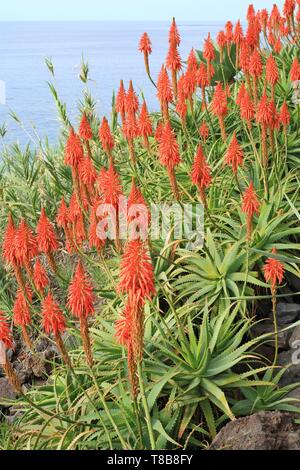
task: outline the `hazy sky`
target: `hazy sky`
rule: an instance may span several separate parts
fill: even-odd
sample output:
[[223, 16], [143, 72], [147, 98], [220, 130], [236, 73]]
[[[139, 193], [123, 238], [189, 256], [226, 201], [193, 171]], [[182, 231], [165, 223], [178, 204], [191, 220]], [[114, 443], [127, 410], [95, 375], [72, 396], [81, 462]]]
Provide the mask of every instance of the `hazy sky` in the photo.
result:
[[[0, 16], [1, 20], [71, 20], [169, 20], [173, 15], [179, 20], [209, 21], [218, 20], [233, 20], [245, 17], [248, 4], [253, 3], [257, 9], [264, 8], [271, 9], [275, 0], [238, 0], [49, 0], [8, 0], [1, 2]], [[278, 0], [277, 4], [282, 7], [284, 0]]]

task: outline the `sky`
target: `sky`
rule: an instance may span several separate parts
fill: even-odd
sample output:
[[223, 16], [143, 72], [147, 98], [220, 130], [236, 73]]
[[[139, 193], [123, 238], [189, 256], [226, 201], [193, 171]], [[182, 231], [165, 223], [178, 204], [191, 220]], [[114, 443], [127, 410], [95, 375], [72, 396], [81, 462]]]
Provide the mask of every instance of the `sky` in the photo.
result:
[[[69, 20], [73, 21], [82, 20], [145, 20], [150, 21], [155, 20], [169, 20], [174, 16], [179, 20], [193, 21], [211, 21], [245, 19], [248, 4], [252, 2], [257, 9], [266, 8], [270, 10], [275, 0], [238, 0], [124, 0], [12, 0], [1, 2], [0, 21], [22, 21], [59, 20], [64, 21]], [[282, 7], [284, 0], [278, 0], [277, 5]]]

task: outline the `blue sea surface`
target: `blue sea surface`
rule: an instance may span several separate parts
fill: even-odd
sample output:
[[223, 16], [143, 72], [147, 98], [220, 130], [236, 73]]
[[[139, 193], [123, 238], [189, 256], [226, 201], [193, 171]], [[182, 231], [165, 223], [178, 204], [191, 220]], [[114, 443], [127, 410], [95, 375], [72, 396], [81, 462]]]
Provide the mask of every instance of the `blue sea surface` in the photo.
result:
[[[25, 145], [36, 132], [43, 139], [47, 135], [51, 143], [55, 143], [59, 135], [59, 124], [55, 104], [47, 84], [52, 79], [45, 64], [45, 57], [51, 57], [55, 67], [55, 77], [54, 84], [62, 101], [66, 103], [69, 116], [76, 124], [77, 104], [86, 86], [78, 79], [82, 55], [89, 63], [91, 80], [88, 85], [89, 89], [97, 103], [97, 109], [100, 115], [110, 115], [113, 90], [117, 90], [122, 78], [127, 86], [131, 78], [138, 93], [143, 91], [151, 111], [157, 110], [158, 106], [154, 87], [149, 81], [144, 68], [143, 56], [138, 50], [139, 39], [143, 32], [147, 31], [152, 41], [151, 69], [155, 81], [167, 53], [169, 24], [164, 22], [0, 22], [0, 80], [4, 81], [6, 86], [6, 105], [0, 104], [0, 125], [6, 124], [8, 131], [2, 142], [4, 144], [18, 141]], [[180, 53], [185, 60], [192, 47], [201, 48], [209, 30], [214, 37], [223, 25], [216, 23], [206, 23], [196, 22], [178, 23], [182, 39]], [[10, 111], [15, 112], [22, 122], [23, 128], [16, 124], [10, 116]]]

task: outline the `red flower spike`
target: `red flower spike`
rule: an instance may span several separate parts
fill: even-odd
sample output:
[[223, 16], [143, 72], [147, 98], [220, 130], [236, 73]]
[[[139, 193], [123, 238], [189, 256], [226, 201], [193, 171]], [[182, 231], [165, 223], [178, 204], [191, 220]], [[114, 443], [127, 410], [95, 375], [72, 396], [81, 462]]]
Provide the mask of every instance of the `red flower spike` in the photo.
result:
[[[271, 286], [272, 290], [276, 290], [277, 286], [281, 284], [282, 284], [284, 277], [285, 270], [284, 266], [281, 262], [274, 258], [269, 258], [266, 262], [264, 268], [264, 273], [266, 281], [267, 282], [271, 284]], [[276, 254], [276, 250], [274, 248], [271, 253]]]
[[279, 75], [278, 68], [276, 62], [276, 61], [272, 55], [270, 55], [267, 60], [266, 69], [266, 78], [267, 82], [271, 84], [274, 89], [274, 87], [279, 79]]
[[273, 118], [273, 111], [268, 100], [266, 93], [262, 96], [262, 97], [258, 105], [258, 107], [256, 115], [257, 122], [261, 124], [266, 126], [270, 126], [272, 122]]
[[180, 55], [177, 48], [174, 44], [170, 44], [170, 45], [166, 60], [166, 66], [169, 70], [173, 72], [177, 72], [181, 70], [182, 68], [182, 64]]
[[228, 45], [230, 45], [233, 40], [233, 24], [229, 21], [228, 21], [225, 26], [226, 32], [226, 40]]
[[158, 78], [157, 87], [157, 96], [161, 104], [169, 103], [173, 101], [173, 95], [170, 81], [165, 67], [163, 66], [162, 65], [161, 71]]
[[151, 54], [152, 52], [152, 47], [151, 41], [147, 33], [145, 31], [142, 36], [139, 43], [139, 51], [147, 54]]
[[300, 80], [300, 65], [297, 57], [293, 61], [290, 72], [290, 77], [291, 81], [296, 81]]
[[65, 228], [69, 222], [69, 213], [68, 208], [65, 202], [64, 198], [62, 198], [60, 206], [57, 213], [56, 222], [58, 226], [58, 227], [62, 227]]
[[126, 92], [124, 86], [123, 80], [121, 80], [119, 90], [116, 97], [116, 112], [120, 113], [121, 114], [123, 120], [125, 118], [126, 106]]
[[126, 106], [125, 104], [126, 112], [129, 114], [133, 115], [138, 112], [139, 108], [139, 101], [137, 96], [134, 90], [132, 80], [130, 80], [129, 87], [126, 97]]
[[247, 122], [250, 126], [251, 121], [254, 119], [255, 115], [255, 107], [247, 91], [245, 91], [244, 95], [241, 100], [240, 108], [241, 118]]
[[291, 116], [286, 102], [284, 102], [279, 115], [280, 122], [284, 128], [288, 127], [290, 123]]
[[43, 295], [44, 291], [44, 290], [49, 284], [49, 280], [45, 269], [41, 263], [39, 259], [35, 262], [33, 277], [33, 281], [37, 290]]
[[51, 293], [49, 293], [42, 303], [42, 326], [45, 332], [49, 335], [52, 333], [56, 336], [64, 332], [66, 328], [66, 324], [64, 316], [62, 310], [61, 312], [59, 305], [55, 301]]
[[17, 261], [19, 265], [27, 266], [30, 262], [38, 253], [37, 241], [31, 229], [29, 228], [24, 219], [22, 219], [19, 226], [16, 230], [14, 239], [15, 247], [15, 256]]
[[142, 137], [147, 138], [151, 136], [152, 136], [153, 132], [151, 119], [148, 110], [146, 102], [144, 100], [141, 110], [138, 122], [139, 132]]
[[255, 213], [259, 214], [260, 203], [257, 197], [256, 193], [254, 189], [253, 183], [252, 180], [249, 186], [246, 190], [243, 197], [242, 210], [246, 215], [247, 229], [247, 238], [249, 242], [251, 240], [252, 230], [253, 218]]
[[211, 175], [211, 170], [209, 165], [206, 160], [203, 150], [201, 146], [199, 146], [196, 153], [193, 165], [191, 177], [193, 185], [198, 186], [200, 191], [204, 190], [210, 186], [212, 180]]
[[245, 82], [242, 82], [242, 83], [238, 91], [236, 100], [236, 104], [239, 106], [241, 106], [241, 104], [246, 92], [247, 92]]
[[76, 169], [80, 161], [84, 156], [84, 153], [82, 144], [80, 139], [78, 135], [75, 133], [73, 127], [72, 129], [71, 127], [69, 136], [66, 145], [65, 154], [65, 158], [64, 163], [69, 166]]
[[99, 136], [103, 150], [110, 156], [112, 151], [114, 147], [114, 140], [106, 117], [104, 117], [102, 121], [102, 123], [99, 129]]
[[116, 330], [115, 336], [119, 344], [124, 347], [128, 347], [129, 343], [131, 342], [132, 322], [132, 311], [131, 307], [129, 303], [127, 303], [125, 309], [124, 313], [120, 317], [115, 323], [115, 332]]
[[37, 233], [37, 238], [38, 250], [42, 253], [48, 254], [53, 252], [57, 250], [59, 245], [56, 236], [53, 225], [49, 220], [46, 215], [45, 209], [42, 207], [40, 218], [36, 229]]
[[239, 19], [235, 26], [233, 36], [233, 41], [236, 45], [240, 45], [242, 42], [244, 38], [244, 35], [240, 20]]
[[[28, 325], [32, 322], [31, 318], [30, 311], [27, 301], [24, 295], [23, 290], [19, 288], [17, 291], [17, 295], [15, 301], [15, 303], [13, 309], [13, 315], [14, 313], [13, 320], [15, 325], [23, 327]], [[29, 302], [32, 300], [32, 293], [29, 288], [26, 289], [26, 294]]]
[[204, 141], [205, 143], [208, 138], [209, 138], [210, 132], [209, 128], [206, 122], [204, 120], [200, 127], [199, 131], [200, 135]]
[[163, 131], [164, 127], [164, 125], [162, 121], [160, 121], [157, 125], [155, 132], [155, 138], [158, 143], [162, 142], [161, 141]]
[[260, 203], [256, 194], [254, 187], [253, 182], [251, 181], [249, 186], [245, 192], [243, 197], [243, 201], [242, 210], [248, 216], [253, 217], [254, 213], [259, 214]]
[[68, 307], [75, 318], [81, 319], [85, 319], [89, 316], [94, 314], [94, 308], [93, 304], [94, 300], [93, 288], [90, 280], [83, 267], [81, 263], [79, 262], [76, 269], [68, 291]]
[[203, 52], [203, 56], [206, 60], [210, 62], [214, 60], [215, 58], [215, 51], [214, 46], [212, 42], [210, 33], [208, 33], [208, 35], [207, 39], [205, 39]]
[[80, 163], [78, 169], [79, 180], [86, 186], [89, 192], [92, 192], [95, 183], [97, 178], [97, 173], [93, 163], [90, 157], [86, 156]]
[[212, 110], [214, 115], [218, 117], [224, 117], [227, 113], [227, 96], [225, 91], [223, 90], [222, 85], [219, 81], [216, 87], [214, 95], [212, 101]]
[[295, 0], [285, 0], [284, 6], [283, 8], [283, 12], [286, 18], [289, 19], [293, 17], [296, 6], [296, 4]]
[[5, 315], [1, 310], [0, 313], [0, 343], [1, 343], [5, 346], [6, 350], [11, 349], [13, 349], [13, 339], [12, 334], [7, 321], [5, 317]]
[[176, 23], [175, 18], [173, 18], [171, 26], [169, 33], [169, 43], [175, 45], [177, 48], [180, 44], [181, 40], [180, 36]]
[[241, 147], [236, 136], [236, 132], [234, 132], [232, 139], [228, 148], [225, 156], [225, 160], [226, 164], [232, 166], [233, 173], [236, 175], [238, 170], [238, 167], [243, 165], [244, 155]]
[[181, 161], [178, 144], [176, 138], [175, 134], [171, 126], [170, 122], [168, 122], [163, 129], [160, 141], [159, 151], [160, 161], [162, 165], [168, 168], [173, 168], [178, 165]]
[[88, 141], [92, 139], [93, 137], [93, 133], [89, 122], [87, 118], [86, 113], [83, 113], [83, 114], [79, 129], [79, 135], [83, 140]]
[[112, 205], [116, 208], [119, 204], [119, 199], [123, 194], [122, 186], [120, 180], [119, 176], [113, 165], [110, 165], [109, 170], [102, 170], [98, 178], [98, 185], [100, 194], [103, 196], [103, 203]]
[[250, 58], [249, 67], [249, 71], [252, 76], [257, 79], [257, 78], [261, 77], [263, 69], [263, 66], [260, 53], [256, 50], [254, 50], [254, 51]]
[[124, 293], [131, 293], [142, 299], [150, 299], [156, 292], [155, 287], [153, 266], [151, 259], [148, 254], [144, 243], [140, 240], [133, 240], [128, 243], [122, 257], [120, 275], [119, 290]]
[[140, 131], [138, 123], [135, 114], [129, 113], [131, 114], [128, 114], [124, 122], [123, 123], [123, 128], [122, 128], [125, 138], [131, 141], [140, 136]]

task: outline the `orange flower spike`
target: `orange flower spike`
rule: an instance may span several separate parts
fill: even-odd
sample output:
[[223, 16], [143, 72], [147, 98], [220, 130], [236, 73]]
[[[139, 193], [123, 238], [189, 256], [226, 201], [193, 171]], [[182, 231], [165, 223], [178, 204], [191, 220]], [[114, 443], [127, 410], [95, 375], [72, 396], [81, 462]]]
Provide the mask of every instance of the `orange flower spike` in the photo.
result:
[[201, 146], [199, 146], [196, 153], [194, 161], [191, 175], [192, 183], [199, 188], [200, 198], [203, 204], [207, 207], [205, 189], [210, 186], [212, 180], [210, 167], [206, 160], [203, 150]]
[[147, 33], [145, 32], [142, 36], [139, 43], [139, 51], [143, 53], [144, 55], [144, 61], [147, 74], [150, 76], [150, 69], [149, 60], [149, 56], [152, 52], [152, 46], [151, 41]]
[[290, 77], [291, 81], [296, 81], [300, 80], [300, 66], [297, 56], [293, 61], [290, 72]]
[[[284, 277], [285, 272], [285, 268], [283, 264], [278, 260], [274, 258], [269, 258], [266, 262], [264, 268], [264, 273], [266, 281], [267, 282], [271, 284], [271, 288], [273, 292], [277, 292], [276, 291], [278, 285], [282, 284]], [[276, 250], [274, 248], [271, 253], [276, 254]]]
[[118, 288], [120, 292], [136, 294], [140, 299], [151, 299], [156, 293], [153, 267], [151, 259], [147, 252], [146, 245], [140, 240], [132, 240], [128, 242], [123, 255], [121, 263], [120, 274], [120, 279]]
[[164, 126], [163, 122], [161, 120], [160, 123], [159, 121], [155, 130], [155, 135], [154, 135], [157, 142], [160, 144], [161, 142]]
[[81, 263], [79, 262], [76, 269], [68, 291], [68, 307], [74, 317], [80, 320], [80, 330], [83, 343], [83, 346], [89, 366], [92, 367], [93, 361], [87, 318], [95, 313], [93, 302], [94, 302], [94, 297], [92, 284]]
[[223, 141], [226, 141], [226, 131], [225, 127], [224, 118], [226, 115], [228, 110], [227, 105], [227, 96], [226, 91], [224, 91], [220, 82], [218, 82], [217, 86], [216, 86], [214, 95], [212, 101], [211, 106], [212, 104], [212, 110], [213, 114], [219, 118], [219, 123], [221, 131], [221, 133]]
[[238, 91], [236, 100], [236, 104], [239, 106], [241, 106], [241, 104], [246, 92], [247, 92], [245, 82], [242, 82], [242, 83]]
[[75, 133], [73, 127], [72, 129], [71, 127], [70, 132], [68, 139], [66, 143], [65, 154], [65, 158], [64, 163], [74, 169], [76, 169], [79, 163], [84, 156], [84, 153], [82, 144], [80, 139], [78, 135]]
[[179, 32], [177, 26], [175, 18], [173, 16], [173, 18], [169, 33], [169, 43], [175, 45], [177, 48], [180, 44], [181, 40]]
[[42, 326], [45, 332], [49, 335], [53, 333], [55, 337], [56, 336], [65, 332], [66, 324], [64, 316], [58, 305], [55, 301], [51, 293], [49, 293], [46, 297], [42, 303]]
[[269, 84], [270, 83], [273, 87], [277, 83], [279, 79], [279, 75], [278, 68], [275, 58], [270, 54], [267, 60], [266, 67], [266, 78]]
[[144, 100], [141, 110], [138, 122], [139, 131], [140, 135], [143, 137], [145, 146], [149, 151], [149, 143], [148, 138], [153, 135], [153, 131], [151, 119], [149, 114], [146, 102]]
[[296, 4], [295, 0], [285, 0], [284, 6], [283, 8], [283, 12], [286, 18], [290, 23], [294, 15], [295, 7], [296, 9]]
[[44, 295], [44, 292], [45, 288], [49, 286], [49, 279], [45, 269], [41, 263], [39, 259], [38, 259], [35, 264], [34, 268], [33, 277], [33, 281], [36, 288], [38, 292], [42, 295]]
[[165, 126], [163, 130], [161, 138], [160, 155], [160, 160], [163, 165], [169, 167], [169, 166], [173, 167], [179, 164], [181, 160], [179, 152], [179, 147], [177, 142], [176, 137], [169, 121]]
[[66, 328], [66, 322], [62, 311], [57, 303], [54, 299], [51, 293], [49, 293], [42, 303], [42, 326], [47, 335], [53, 334], [54, 336], [57, 347], [66, 365], [71, 366], [71, 361], [65, 348], [63, 340], [61, 335], [65, 332]]
[[84, 184], [86, 187], [89, 193], [93, 192], [94, 185], [96, 181], [97, 177], [97, 173], [92, 160], [88, 157], [85, 157], [80, 163], [78, 169], [78, 173], [80, 182]]
[[205, 121], [204, 120], [200, 127], [199, 131], [200, 135], [205, 143], [209, 137], [210, 133], [209, 127]]
[[291, 117], [290, 114], [288, 107], [286, 102], [284, 102], [280, 111], [280, 122], [282, 126], [286, 129], [289, 126]]
[[166, 66], [171, 72], [172, 78], [172, 82], [173, 92], [176, 99], [177, 97], [177, 75], [178, 73], [182, 68], [181, 58], [176, 45], [172, 43], [171, 42], [166, 60]]
[[117, 341], [121, 346], [126, 347], [130, 344], [132, 335], [132, 310], [129, 303], [127, 303], [125, 307], [125, 311], [115, 323], [115, 336], [117, 340]]
[[0, 311], [0, 341], [4, 346], [6, 350], [13, 349], [14, 347], [12, 334], [8, 323], [5, 317], [5, 316], [4, 312]]
[[160, 102], [162, 113], [166, 122], [169, 118], [169, 113], [168, 106], [173, 100], [173, 95], [171, 85], [168, 74], [165, 67], [163, 65], [162, 67], [158, 78], [157, 85], [157, 96]]
[[126, 111], [129, 115], [133, 116], [138, 112], [139, 108], [139, 102], [137, 94], [135, 93], [133, 85], [132, 80], [130, 80], [128, 91], [126, 97], [126, 102], [125, 107]]
[[226, 33], [225, 35], [224, 31], [220, 31], [217, 36], [217, 43], [219, 48], [220, 56], [220, 62], [223, 63], [223, 55], [224, 49], [227, 44]]
[[27, 272], [30, 277], [32, 277], [32, 268], [30, 263], [35, 256], [37, 256], [38, 252], [37, 242], [33, 232], [26, 223], [24, 219], [22, 219], [19, 226], [16, 230], [14, 239], [15, 249], [15, 255], [18, 265], [25, 267]]
[[168, 168], [173, 168], [178, 165], [181, 161], [179, 149], [175, 134], [171, 126], [170, 122], [167, 122], [162, 132], [160, 145], [159, 149], [160, 161], [162, 165]]
[[29, 288], [26, 288], [26, 299], [23, 291], [20, 287], [17, 291], [17, 293], [13, 309], [13, 320], [15, 325], [21, 327], [23, 338], [25, 343], [29, 349], [32, 349], [32, 343], [28, 334], [27, 328], [32, 322], [30, 313], [30, 309], [28, 303], [32, 301], [32, 293]]
[[112, 160], [112, 151], [114, 148], [114, 140], [106, 117], [104, 117], [102, 121], [101, 125], [99, 129], [99, 136], [102, 147], [105, 153], [109, 156], [111, 162]]
[[116, 98], [116, 112], [120, 114], [121, 116], [122, 122], [123, 124], [125, 120], [126, 106], [126, 93], [124, 85], [123, 80], [120, 81], [120, 85]]
[[203, 56], [206, 60], [207, 64], [207, 68], [208, 78], [209, 83], [211, 83], [212, 71], [212, 62], [215, 58], [215, 49], [211, 39], [210, 33], [209, 33], [207, 38], [204, 43]]
[[238, 141], [236, 134], [236, 132], [234, 132], [232, 139], [226, 153], [225, 158], [225, 162], [226, 164], [231, 166], [234, 174], [237, 175], [238, 169], [238, 167], [243, 165], [244, 157], [244, 155], [241, 147]]
[[253, 53], [250, 58], [249, 65], [249, 72], [253, 79], [254, 91], [254, 97], [255, 103], [256, 105], [258, 99], [257, 84], [258, 79], [261, 77], [263, 70], [263, 65], [259, 51], [255, 49]]
[[83, 140], [88, 141], [92, 139], [93, 138], [93, 134], [89, 121], [88, 121], [86, 113], [83, 113], [82, 118], [79, 129], [79, 135]]
[[236, 45], [240, 45], [244, 39], [244, 35], [240, 20], [238, 20], [235, 26], [233, 34], [233, 41]]
[[69, 219], [68, 208], [65, 202], [65, 200], [66, 199], [62, 198], [61, 203], [58, 210], [56, 220], [58, 227], [60, 227], [65, 228], [69, 222]]
[[247, 219], [247, 237], [248, 241], [251, 241], [253, 220], [254, 214], [259, 214], [260, 203], [254, 188], [253, 182], [251, 181], [249, 186], [246, 190], [243, 197], [242, 210], [246, 215]]
[[59, 245], [58, 244], [57, 238], [52, 224], [47, 217], [46, 213], [44, 208], [42, 208], [40, 218], [36, 229], [37, 233], [37, 240], [38, 248], [39, 252], [47, 254], [51, 253], [57, 250]]
[[246, 121], [249, 129], [251, 129], [251, 122], [254, 118], [255, 116], [255, 107], [247, 91], [245, 91], [244, 96], [243, 96], [241, 101], [240, 110], [241, 118]]

